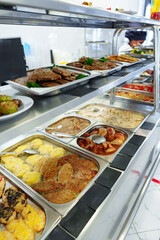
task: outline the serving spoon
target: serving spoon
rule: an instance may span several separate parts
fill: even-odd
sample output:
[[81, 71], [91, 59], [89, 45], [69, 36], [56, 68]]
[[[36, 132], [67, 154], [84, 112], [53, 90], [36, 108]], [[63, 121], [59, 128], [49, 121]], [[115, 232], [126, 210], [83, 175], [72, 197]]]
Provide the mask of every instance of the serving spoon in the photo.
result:
[[40, 127], [36, 127], [37, 130], [42, 130], [46, 129], [50, 130], [59, 129], [63, 128], [63, 125], [59, 125], [56, 127], [44, 127], [46, 128]]
[[29, 154], [34, 154], [32, 155], [37, 154], [38, 154], [38, 152], [32, 149], [24, 149], [23, 151], [19, 152], [2, 152], [1, 151], [0, 156], [7, 154], [18, 154], [23, 152]]
[[54, 135], [58, 137], [64, 137], [75, 138], [80, 139], [78, 138], [83, 139], [89, 139], [93, 141], [94, 143], [99, 144], [106, 142], [106, 139], [102, 136], [98, 134], [92, 134], [91, 136], [87, 137], [78, 136], [74, 135], [67, 134], [56, 132], [52, 132], [52, 135]]

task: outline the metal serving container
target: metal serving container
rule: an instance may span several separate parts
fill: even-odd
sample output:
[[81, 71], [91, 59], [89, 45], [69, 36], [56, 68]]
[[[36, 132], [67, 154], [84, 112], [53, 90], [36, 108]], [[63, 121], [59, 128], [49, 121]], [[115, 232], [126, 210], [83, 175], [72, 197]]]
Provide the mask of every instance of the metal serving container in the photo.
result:
[[[134, 83], [143, 83], [148, 81], [150, 77], [149, 76], [141, 76], [135, 79], [135, 80], [133, 80]], [[132, 81], [131, 82], [132, 82]]]
[[126, 133], [127, 137], [126, 141], [123, 143], [115, 153], [108, 155], [100, 155], [93, 153], [92, 152], [85, 149], [79, 146], [77, 142], [79, 140], [74, 139], [74, 140], [70, 142], [70, 145], [80, 150], [80, 149], [84, 151], [89, 154], [90, 154], [94, 157], [99, 157], [97, 158], [102, 159], [110, 163], [114, 160], [115, 157], [120, 151], [129, 140], [132, 137], [133, 133], [129, 131], [123, 129], [119, 127], [118, 128], [113, 126], [113, 125], [101, 123], [102, 122], [98, 122], [96, 123], [87, 131], [85, 132], [89, 132], [93, 130], [98, 127], [98, 128], [101, 127], [111, 127], [119, 131], [124, 131], [122, 132]]
[[[99, 103], [98, 101], [98, 99], [96, 103], [93, 103], [95, 102], [88, 104], [84, 105], [83, 107], [77, 108], [76, 109], [76, 113], [77, 115], [75, 116], [85, 117], [80, 115], [79, 116], [79, 111], [82, 110], [91, 105], [95, 105], [95, 108], [98, 108], [98, 106], [102, 106], [106, 108], [110, 108], [115, 109], [122, 111], [126, 111], [141, 115], [142, 116], [144, 117], [143, 121], [138, 125], [137, 126], [137, 127], [132, 128], [119, 126], [115, 124], [112, 124], [114, 126], [119, 127], [123, 127], [121, 128], [126, 129], [132, 132], [135, 132], [146, 120], [149, 116], [151, 114], [147, 113], [141, 112], [133, 110], [131, 110], [123, 108], [112, 106], [101, 103], [102, 101], [99, 100]], [[95, 124], [97, 121], [99, 121], [94, 118], [93, 119], [88, 117], [84, 118], [87, 119], [91, 121], [96, 120], [92, 123]], [[111, 124], [110, 123], [103, 122], [103, 123], [107, 124]], [[73, 111], [74, 113], [74, 108]], [[82, 133], [78, 134], [79, 135]], [[85, 132], [84, 130], [83, 132]]]
[[[47, 132], [46, 132], [45, 128], [50, 126], [50, 125], [55, 123], [61, 120], [61, 119], [68, 118], [72, 117], [79, 118], [83, 119], [89, 122], [90, 123], [88, 127], [85, 128], [77, 134], [76, 134], [77, 136], [82, 134], [89, 127], [95, 123], [96, 122], [92, 119], [90, 119], [80, 116], [79, 116], [75, 114], [68, 115], [64, 114], [62, 114], [58, 116], [52, 120], [51, 120], [44, 124], [39, 127], [39, 128], [37, 127], [38, 132], [39, 132], [45, 135], [58, 140], [59, 141], [66, 143], [69, 143], [72, 139], [73, 138], [62, 137], [64, 138], [60, 137], [56, 137], [55, 135], [51, 134], [50, 134]], [[56, 128], [55, 131], [56, 133]]]
[[131, 62], [121, 62], [123, 65], [123, 67], [127, 67], [137, 64], [144, 62], [146, 59], [144, 58], [139, 58], [138, 60], [140, 61], [129, 63]]
[[[113, 73], [121, 70], [123, 66], [127, 66], [125, 65], [121, 62], [116, 62], [117, 66], [118, 65], [117, 67], [107, 70], [86, 70], [89, 72], [93, 74], [98, 73], [100, 77], [109, 76], [107, 75], [113, 74]], [[82, 68], [78, 68], [76, 67], [70, 66], [71, 69], [75, 69], [77, 70]], [[114, 63], [115, 63], [115, 61], [109, 61]], [[70, 64], [73, 62], [69, 63]]]
[[[46, 216], [46, 224], [44, 229], [39, 233], [35, 233], [35, 240], [44, 240], [48, 235], [56, 226], [60, 221], [61, 220], [61, 216], [44, 202], [42, 201], [33, 193], [27, 188], [23, 186], [20, 182], [13, 178], [12, 177], [9, 171], [4, 169], [0, 166], [0, 176], [4, 178], [6, 182], [5, 189], [8, 187], [13, 187], [13, 186], [19, 189], [25, 193], [27, 197], [27, 203], [31, 204], [31, 205], [36, 207], [39, 209], [43, 210]], [[4, 227], [1, 225], [2, 228], [1, 229]]]
[[51, 87], [32, 88], [29, 88], [26, 86], [21, 85], [13, 81], [7, 81], [8, 84], [13, 88], [17, 90], [26, 94], [32, 95], [43, 96], [51, 96], [59, 94], [67, 91], [74, 88], [87, 84], [89, 81], [91, 79], [101, 75], [99, 72], [91, 72], [84, 69], [76, 69], [66, 66], [58, 66], [68, 70], [74, 72], [78, 74], [82, 74], [87, 76], [87, 77], [77, 80], [66, 83], [59, 86]]
[[[154, 102], [150, 102], [146, 101], [133, 99], [125, 97], [115, 95], [115, 96], [117, 99], [121, 99], [133, 102], [146, 104], [150, 105], [154, 105]], [[129, 89], [119, 87], [115, 89], [117, 90], [116, 91], [122, 92], [126, 91], [124, 92], [129, 92], [137, 94], [142, 94], [142, 91], [140, 91]], [[143, 95], [150, 96], [148, 97], [153, 97], [154, 99], [154, 95], [152, 93], [144, 92], [143, 91]], [[108, 93], [109, 95], [111, 94], [109, 93]]]
[[[126, 90], [127, 89], [128, 90], [130, 88], [125, 88], [124, 85], [129, 84], [137, 85], [144, 86], [148, 85], [149, 86], [153, 87], [155, 86], [151, 83], [141, 82], [128, 82], [128, 83], [121, 85], [121, 88]], [[138, 90], [138, 92], [147, 93], [151, 93], [149, 92], [141, 90], [131, 89], [129, 90], [133, 90], [137, 92]]]
[[[142, 54], [132, 53], [130, 51], [126, 51], [125, 54], [126, 54], [133, 57], [138, 58], [144, 58], [149, 59], [154, 58], [154, 55], [152, 54], [144, 54], [146, 53]], [[143, 50], [143, 49], [142, 48], [142, 50]]]
[[22, 135], [12, 140], [6, 144], [0, 146], [0, 152], [5, 151], [9, 152], [14, 151], [14, 149], [22, 144], [26, 144], [26, 143], [35, 139], [35, 138], [39, 138], [52, 144], [55, 146], [63, 148], [70, 153], [79, 155], [81, 157], [95, 162], [98, 168], [98, 172], [96, 175], [88, 184], [79, 194], [75, 199], [67, 203], [63, 204], [56, 204], [52, 203], [47, 200], [41, 195], [35, 191], [29, 186], [26, 184], [19, 178], [9, 171], [1, 164], [1, 168], [5, 170], [16, 182], [20, 183], [23, 188], [24, 189], [28, 191], [32, 195], [36, 197], [47, 204], [63, 216], [67, 214], [78, 201], [88, 190], [94, 183], [94, 182], [102, 172], [109, 164], [110, 163], [107, 163], [101, 159], [97, 158], [96, 156], [94, 157], [89, 154], [89, 155], [81, 149], [74, 148], [73, 146], [69, 146], [63, 143], [53, 139], [45, 136], [41, 134], [37, 134], [37, 132], [33, 131], [25, 135]]

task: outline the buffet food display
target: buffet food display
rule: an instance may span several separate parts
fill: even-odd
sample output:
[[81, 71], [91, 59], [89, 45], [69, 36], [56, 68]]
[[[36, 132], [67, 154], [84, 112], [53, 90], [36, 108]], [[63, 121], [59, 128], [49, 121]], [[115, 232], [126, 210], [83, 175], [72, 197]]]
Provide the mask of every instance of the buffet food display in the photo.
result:
[[121, 97], [122, 97], [135, 100], [146, 102], [153, 103], [154, 101], [154, 97], [152, 96], [139, 93], [129, 91], [125, 91], [121, 90], [122, 91], [116, 91], [116, 96]]
[[140, 123], [144, 120], [145, 116], [142, 114], [132, 111], [115, 108], [102, 104], [90, 104], [80, 109], [77, 113], [78, 115], [95, 119], [96, 120], [105, 123], [110, 124], [121, 127], [128, 128], [135, 128], [140, 125]]
[[139, 62], [140, 60], [137, 58], [132, 57], [128, 55], [122, 54], [120, 55], [113, 55], [106, 57], [106, 59], [114, 61], [126, 62], [131, 63]]
[[83, 68], [89, 70], [109, 70], [113, 68], [115, 68], [119, 65], [115, 63], [110, 61], [107, 61], [107, 59], [103, 57], [98, 59], [95, 59], [87, 57], [81, 57], [78, 61], [69, 63], [66, 65], [71, 66], [78, 68]]
[[17, 83], [21, 85], [26, 86], [29, 88], [50, 87], [54, 87], [59, 86], [63, 84], [78, 80], [79, 79], [86, 77], [88, 76], [83, 74], [78, 74], [74, 72], [64, 68], [56, 66], [52, 66], [54, 67], [44, 68], [42, 68], [36, 69], [32, 71], [28, 71], [27, 76], [13, 80], [13, 82]]
[[105, 125], [101, 125], [103, 126], [95, 126], [91, 129], [82, 135], [82, 137], [88, 137], [92, 135], [93, 134], [98, 134], [106, 138], [106, 142], [99, 144], [94, 143], [93, 141], [88, 138], [86, 139], [78, 139], [77, 143], [80, 147], [85, 149], [86, 150], [98, 155], [110, 155], [116, 152], [123, 144], [126, 140], [128, 136], [127, 135], [124, 131], [112, 127]]
[[[84, 129], [88, 127], [90, 125], [90, 121], [83, 118], [78, 117], [74, 116], [70, 116], [72, 117], [67, 117], [63, 118], [58, 121], [54, 123], [49, 125], [45, 130], [47, 133], [51, 134], [56, 131], [56, 132], [65, 133], [73, 135], [76, 135]], [[54, 129], [49, 129], [52, 128]]]
[[0, 227], [0, 239], [5, 240], [32, 240], [37, 239], [42, 233], [46, 225], [46, 215], [43, 209], [39, 207], [39, 204], [34, 202], [34, 201], [18, 188], [10, 181], [1, 172], [0, 175]]
[[[77, 154], [73, 154], [72, 152], [68, 151], [64, 148], [55, 146], [51, 141], [47, 141], [46, 137], [42, 135], [38, 139], [35, 135], [30, 141], [25, 141], [25, 143], [19, 144], [17, 148], [11, 150], [17, 153], [13, 154], [8, 153], [1, 156], [1, 164], [7, 169], [40, 194], [51, 203], [62, 204], [69, 202], [76, 198], [79, 194], [95, 176], [98, 172], [99, 168], [96, 162], [89, 159], [86, 159]], [[37, 151], [37, 154], [29, 155], [22, 151], [25, 149], [33, 149]]]

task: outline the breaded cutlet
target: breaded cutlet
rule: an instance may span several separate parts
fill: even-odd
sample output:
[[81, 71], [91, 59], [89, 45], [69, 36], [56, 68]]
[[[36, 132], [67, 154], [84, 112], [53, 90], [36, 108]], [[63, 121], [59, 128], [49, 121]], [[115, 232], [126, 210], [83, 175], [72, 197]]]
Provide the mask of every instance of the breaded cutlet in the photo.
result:
[[63, 165], [58, 174], [58, 182], [61, 182], [63, 184], [71, 180], [73, 175], [73, 169], [70, 163], [67, 163]]
[[69, 202], [73, 200], [76, 196], [72, 191], [66, 189], [64, 190], [54, 192], [50, 192], [50, 193], [44, 195], [45, 198], [49, 201], [53, 203], [60, 204]]
[[36, 191], [40, 193], [46, 193], [51, 191], [55, 191], [59, 189], [63, 189], [64, 187], [64, 185], [62, 183], [56, 182], [53, 180], [49, 181], [46, 181], [37, 183], [32, 186], [32, 188]]

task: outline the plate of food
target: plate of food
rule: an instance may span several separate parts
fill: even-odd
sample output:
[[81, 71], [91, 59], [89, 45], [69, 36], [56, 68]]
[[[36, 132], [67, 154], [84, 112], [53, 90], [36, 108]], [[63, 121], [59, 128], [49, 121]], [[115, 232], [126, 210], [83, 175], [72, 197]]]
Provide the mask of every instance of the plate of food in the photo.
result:
[[16, 95], [12, 96], [13, 97], [6, 95], [0, 95], [0, 121], [3, 120], [7, 120], [16, 116], [26, 111], [30, 108], [31, 108], [34, 102], [32, 98], [24, 96], [20, 96]]
[[7, 81], [7, 82], [12, 88], [30, 95], [39, 95], [37, 96], [45, 95], [49, 96], [56, 95], [63, 92], [67, 91], [78, 86], [80, 86], [86, 84], [90, 79], [100, 75], [101, 74], [95, 73], [91, 74], [89, 71], [81, 69], [75, 70], [70, 67], [64, 66], [58, 66], [54, 65], [49, 67], [41, 68], [30, 70], [27, 72], [27, 76], [15, 79], [11, 81]]
[[120, 71], [123, 65], [122, 63], [115, 62], [107, 59], [104, 57], [98, 58], [98, 59], [82, 56], [84, 57], [79, 58], [77, 61], [73, 62], [67, 63], [67, 66], [69, 66], [76, 69], [84, 69], [89, 71], [93, 73], [97, 72], [97, 73], [99, 72], [101, 76], [106, 76], [112, 74], [113, 72]]

